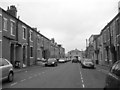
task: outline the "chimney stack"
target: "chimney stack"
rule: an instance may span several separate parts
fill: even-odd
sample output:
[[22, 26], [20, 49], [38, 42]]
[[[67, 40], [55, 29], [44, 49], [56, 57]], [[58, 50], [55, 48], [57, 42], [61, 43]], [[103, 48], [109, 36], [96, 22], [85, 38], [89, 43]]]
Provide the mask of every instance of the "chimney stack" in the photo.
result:
[[54, 38], [51, 38], [51, 42], [54, 43], [55, 43], [55, 42]]
[[17, 10], [15, 6], [13, 5], [11, 5], [10, 8], [8, 6], [7, 12], [11, 14], [12, 16], [17, 17]]
[[32, 28], [36, 31], [37, 31], [37, 28]]

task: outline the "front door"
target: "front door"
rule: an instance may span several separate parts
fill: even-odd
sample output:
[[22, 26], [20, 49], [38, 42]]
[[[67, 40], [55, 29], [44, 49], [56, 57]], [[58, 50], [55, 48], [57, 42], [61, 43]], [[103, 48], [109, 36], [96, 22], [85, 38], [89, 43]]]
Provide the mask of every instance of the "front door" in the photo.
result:
[[11, 44], [10, 49], [10, 61], [13, 66], [14, 64], [14, 44]]
[[23, 46], [23, 64], [25, 64], [25, 60], [26, 58], [25, 59], [26, 54], [25, 51], [26, 53], [25, 46]]

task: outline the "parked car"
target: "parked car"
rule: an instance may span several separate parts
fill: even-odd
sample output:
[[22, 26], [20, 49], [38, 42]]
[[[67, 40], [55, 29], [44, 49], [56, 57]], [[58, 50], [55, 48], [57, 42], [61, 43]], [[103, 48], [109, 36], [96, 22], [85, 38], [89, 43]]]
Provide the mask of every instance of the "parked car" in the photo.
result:
[[85, 59], [81, 62], [82, 68], [93, 68], [94, 70], [95, 66], [91, 59]]
[[78, 59], [74, 59], [73, 58], [72, 63], [78, 63], [79, 62]]
[[67, 61], [64, 59], [59, 59], [58, 62], [61, 63], [65, 63]]
[[45, 64], [45, 66], [57, 66], [57, 60], [54, 58], [49, 58]]
[[12, 82], [14, 78], [14, 76], [13, 65], [7, 60], [8, 59], [0, 58], [0, 72], [2, 72], [1, 76], [2, 75], [1, 77], [0, 75], [0, 81], [7, 79], [9, 82]]
[[[118, 90], [120, 90], [120, 60], [116, 62], [111, 68], [108, 74], [107, 75], [106, 79], [105, 84], [104, 90], [106, 90], [110, 88], [114, 88], [118, 88]], [[115, 90], [116, 90], [116, 89], [115, 89]]]

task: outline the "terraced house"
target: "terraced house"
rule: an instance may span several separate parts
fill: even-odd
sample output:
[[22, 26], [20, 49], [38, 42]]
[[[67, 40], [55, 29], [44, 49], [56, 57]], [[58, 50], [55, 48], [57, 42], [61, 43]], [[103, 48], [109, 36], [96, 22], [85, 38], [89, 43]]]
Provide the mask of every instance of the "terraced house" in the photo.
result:
[[[29, 66], [33, 65], [37, 63], [37, 60], [41, 60], [42, 58], [47, 59], [52, 57], [57, 58], [59, 57], [59, 53], [63, 53], [63, 57], [62, 55], [63, 58], [65, 54], [65, 51], [60, 51], [60, 48], [64, 50], [64, 48], [62, 47], [58, 47], [57, 43], [55, 44], [54, 42], [52, 43], [51, 40], [46, 37], [39, 32], [38, 33], [37, 28], [34, 28], [28, 25], [19, 19], [19, 16], [17, 19], [17, 10], [15, 6], [13, 5], [9, 7], [8, 7], [7, 11], [6, 11], [1, 8], [0, 9], [0, 57], [2, 57], [8, 59], [15, 67], [15, 63], [18, 62], [20, 63], [20, 67]], [[53, 48], [53, 51], [50, 49]], [[52, 48], [51, 45], [51, 43], [52, 44]], [[56, 50], [54, 49], [57, 48]], [[56, 54], [58, 55], [55, 55]]]
[[92, 46], [95, 48], [92, 48], [93, 53], [92, 51], [92, 53], [88, 50], [92, 47], [90, 45], [86, 48], [86, 52], [87, 56], [90, 56], [92, 54], [95, 56], [92, 56], [94, 60], [100, 62], [97, 64], [105, 65], [109, 65], [107, 66], [111, 65], [118, 60], [120, 60], [120, 12], [118, 12], [118, 13], [106, 26], [102, 29], [100, 33], [97, 37], [98, 38], [93, 39], [94, 44]]

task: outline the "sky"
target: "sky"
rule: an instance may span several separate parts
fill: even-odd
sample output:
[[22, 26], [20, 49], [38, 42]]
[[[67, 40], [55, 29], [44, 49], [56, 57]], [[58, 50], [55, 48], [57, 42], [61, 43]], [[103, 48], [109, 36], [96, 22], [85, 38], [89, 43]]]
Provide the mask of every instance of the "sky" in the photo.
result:
[[86, 48], [86, 39], [89, 39], [92, 34], [100, 34], [100, 31], [118, 14], [118, 4], [119, 0], [0, 0], [0, 7], [4, 9], [5, 10], [7, 10], [7, 7], [11, 5], [15, 5], [17, 8], [17, 16], [20, 16], [20, 20], [21, 20], [27, 24], [32, 27], [36, 27], [38, 31], [49, 39], [54, 38], [57, 43], [57, 44], [61, 44], [65, 49], [66, 52], [76, 49], [76, 48], [80, 50], [85, 50]]

